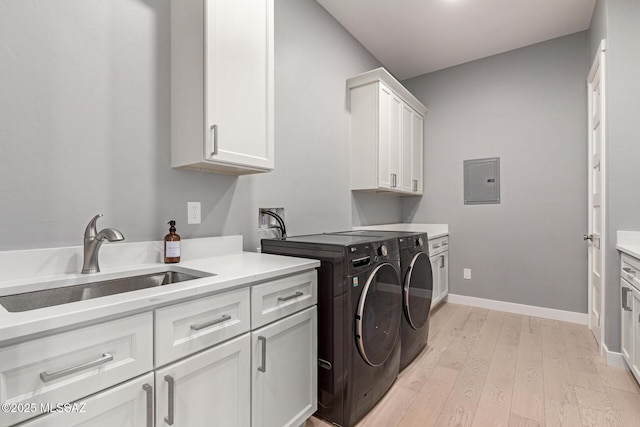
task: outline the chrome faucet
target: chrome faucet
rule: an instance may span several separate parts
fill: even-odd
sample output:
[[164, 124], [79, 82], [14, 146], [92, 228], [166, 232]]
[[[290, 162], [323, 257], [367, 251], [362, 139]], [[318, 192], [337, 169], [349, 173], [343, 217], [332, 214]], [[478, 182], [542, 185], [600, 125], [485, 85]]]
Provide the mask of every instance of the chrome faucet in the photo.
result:
[[97, 233], [96, 223], [98, 219], [104, 215], [99, 214], [94, 216], [85, 229], [84, 238], [84, 259], [82, 271], [82, 274], [96, 273], [100, 272], [99, 263], [99, 249], [104, 241], [107, 240], [111, 242], [124, 240], [124, 237], [120, 231], [112, 228], [106, 228]]

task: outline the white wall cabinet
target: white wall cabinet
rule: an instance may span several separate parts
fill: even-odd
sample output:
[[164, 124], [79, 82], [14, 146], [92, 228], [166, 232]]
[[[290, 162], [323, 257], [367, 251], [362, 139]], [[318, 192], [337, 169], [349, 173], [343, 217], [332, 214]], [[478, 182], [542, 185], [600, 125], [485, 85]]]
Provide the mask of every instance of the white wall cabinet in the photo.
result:
[[347, 81], [351, 94], [351, 190], [384, 191], [404, 195], [421, 195], [423, 187], [423, 117], [429, 110], [420, 102], [383, 68], [379, 68], [352, 78]]
[[432, 307], [433, 307], [440, 303], [448, 294], [448, 236], [437, 238], [438, 239], [429, 240], [429, 252], [432, 269], [433, 279], [433, 286]]
[[317, 315], [317, 310], [315, 306], [306, 310], [270, 324], [251, 333], [253, 354], [252, 361], [252, 427], [300, 426], [317, 410]]
[[621, 258], [621, 334], [621, 349], [623, 357], [630, 369], [636, 380], [640, 382], [640, 260], [623, 254]]
[[243, 174], [270, 171], [274, 166], [274, 53], [273, 48], [274, 26], [274, 0], [182, 0], [171, 4], [171, 165], [175, 167], [231, 174]]

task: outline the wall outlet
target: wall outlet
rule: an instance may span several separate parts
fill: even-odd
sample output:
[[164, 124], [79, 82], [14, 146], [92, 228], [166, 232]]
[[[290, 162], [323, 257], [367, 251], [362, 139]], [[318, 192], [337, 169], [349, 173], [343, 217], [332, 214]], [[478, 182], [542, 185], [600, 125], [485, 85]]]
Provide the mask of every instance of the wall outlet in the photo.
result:
[[279, 227], [279, 224], [276, 218], [264, 213], [266, 211], [272, 212], [276, 214], [281, 217], [283, 221], [285, 221], [284, 212], [284, 208], [259, 208], [258, 217], [258, 230], [273, 228], [277, 226]]
[[471, 269], [467, 268], [464, 268], [463, 271], [463, 275], [464, 279], [470, 280], [471, 278]]
[[188, 217], [186, 218], [188, 219], [187, 224], [201, 224], [201, 202], [187, 202]]

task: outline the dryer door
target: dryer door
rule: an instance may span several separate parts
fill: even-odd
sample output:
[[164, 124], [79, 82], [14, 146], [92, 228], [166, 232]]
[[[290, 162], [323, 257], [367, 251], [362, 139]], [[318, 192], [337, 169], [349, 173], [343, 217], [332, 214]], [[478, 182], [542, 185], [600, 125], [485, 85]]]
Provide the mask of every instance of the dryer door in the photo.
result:
[[356, 339], [360, 353], [366, 362], [373, 366], [382, 365], [390, 355], [396, 343], [399, 332], [402, 306], [401, 285], [397, 271], [391, 264], [385, 263], [376, 267], [368, 278], [360, 296], [356, 317]]
[[432, 269], [429, 257], [423, 252], [418, 252], [413, 258], [407, 271], [405, 279], [403, 292], [404, 300], [404, 311], [408, 322], [413, 329], [420, 329], [426, 324], [429, 318], [429, 312], [431, 304], [433, 285]]

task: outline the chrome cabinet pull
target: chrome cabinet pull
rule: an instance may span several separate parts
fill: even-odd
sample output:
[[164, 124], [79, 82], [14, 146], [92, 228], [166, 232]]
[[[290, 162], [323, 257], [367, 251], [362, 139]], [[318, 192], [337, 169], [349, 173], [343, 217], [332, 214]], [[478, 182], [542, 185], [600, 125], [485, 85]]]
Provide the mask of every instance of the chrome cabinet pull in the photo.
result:
[[412, 180], [413, 182], [413, 191], [418, 191], [418, 181], [416, 180]]
[[631, 289], [627, 288], [622, 288], [622, 308], [626, 311], [632, 311], [632, 309], [630, 305], [629, 304], [629, 300], [628, 295], [631, 291]]
[[629, 275], [633, 277], [635, 277], [636, 272], [632, 268], [626, 267], [624, 267], [623, 270], [625, 272]]
[[146, 427], [153, 427], [153, 390], [152, 386], [148, 384], [144, 384], [143, 389], [146, 394]]
[[231, 315], [223, 315], [222, 317], [205, 323], [199, 324], [193, 324], [190, 326], [191, 330], [197, 331], [222, 323], [231, 319]]
[[445, 259], [444, 255], [441, 255], [440, 258], [440, 264], [439, 268], [444, 268], [445, 266]]
[[391, 175], [391, 187], [394, 188], [397, 186], [397, 174], [393, 173]]
[[294, 292], [296, 293], [285, 297], [278, 297], [278, 301], [282, 301], [282, 302], [299, 297], [305, 294], [302, 293], [304, 292]]
[[40, 373], [40, 377], [42, 382], [46, 383], [72, 374], [95, 367], [105, 364], [113, 360], [114, 356], [108, 353], [104, 353], [101, 358], [96, 360], [79, 365], [52, 373], [44, 372]]
[[435, 249], [439, 249], [441, 247], [439, 243], [438, 245], [434, 245], [433, 247], [434, 251]]
[[218, 155], [218, 126], [219, 125], [215, 124], [210, 126], [212, 141], [213, 139], [213, 150], [211, 153], [212, 156]]
[[168, 384], [168, 416], [164, 418], [165, 422], [169, 425], [173, 425], [174, 421], [174, 394], [175, 382], [174, 378], [169, 375], [165, 375], [164, 379]]
[[258, 336], [258, 340], [263, 343], [262, 344], [262, 345], [261, 366], [258, 367], [258, 371], [262, 372], [266, 372], [266, 346], [267, 340], [266, 342], [266, 337], [262, 336]]

